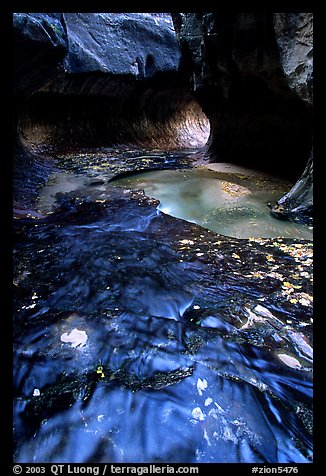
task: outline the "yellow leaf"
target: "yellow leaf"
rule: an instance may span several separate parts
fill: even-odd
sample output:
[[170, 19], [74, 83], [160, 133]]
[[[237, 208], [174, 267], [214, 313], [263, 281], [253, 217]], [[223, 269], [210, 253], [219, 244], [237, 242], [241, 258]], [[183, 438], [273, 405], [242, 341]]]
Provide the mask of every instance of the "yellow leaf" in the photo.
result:
[[292, 288], [293, 287], [292, 284], [286, 281], [286, 282], [283, 283], [283, 286], [287, 288]]

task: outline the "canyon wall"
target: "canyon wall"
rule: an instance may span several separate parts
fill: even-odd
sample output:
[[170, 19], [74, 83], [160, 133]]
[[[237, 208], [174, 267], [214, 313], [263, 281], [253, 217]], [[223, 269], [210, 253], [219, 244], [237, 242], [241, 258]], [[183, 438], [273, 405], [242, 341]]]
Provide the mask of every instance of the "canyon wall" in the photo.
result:
[[267, 170], [298, 180], [301, 174], [300, 183], [275, 207], [274, 215], [301, 219], [312, 215], [312, 137], [313, 19], [310, 13], [177, 13], [173, 17], [182, 53], [182, 68], [192, 86], [195, 95], [210, 121], [211, 131], [208, 150], [211, 161], [230, 162]]
[[[310, 220], [312, 213], [312, 105], [313, 52], [312, 13], [175, 13], [171, 15], [164, 13], [16, 13], [14, 17], [14, 85], [17, 138], [15, 146], [15, 198], [19, 201], [27, 199], [46, 174], [46, 164], [52, 153], [61, 149], [109, 146], [120, 144], [167, 149], [198, 148], [204, 160], [234, 163], [271, 172], [297, 182], [293, 189], [273, 207], [272, 213], [279, 218]], [[29, 192], [22, 191], [20, 184], [30, 182]]]
[[15, 31], [19, 41], [15, 42], [16, 85], [15, 90], [20, 106], [20, 122], [24, 135], [36, 146], [57, 147], [62, 144], [81, 145], [105, 145], [124, 142], [139, 143], [145, 146], [182, 147], [202, 145], [206, 142], [208, 122], [187, 85], [183, 84], [178, 74], [180, 52], [170, 16], [166, 14], [107, 14], [66, 13], [62, 14], [15, 14]]
[[209, 132], [209, 123], [193, 95], [189, 86], [179, 75], [180, 52], [170, 14], [131, 13], [121, 14], [77, 13], [39, 14], [16, 13], [14, 17], [14, 89], [17, 136], [15, 147], [15, 201], [29, 201], [34, 191], [46, 176], [49, 157], [59, 150], [70, 148], [112, 146], [118, 144], [169, 149], [202, 147], [206, 142]]

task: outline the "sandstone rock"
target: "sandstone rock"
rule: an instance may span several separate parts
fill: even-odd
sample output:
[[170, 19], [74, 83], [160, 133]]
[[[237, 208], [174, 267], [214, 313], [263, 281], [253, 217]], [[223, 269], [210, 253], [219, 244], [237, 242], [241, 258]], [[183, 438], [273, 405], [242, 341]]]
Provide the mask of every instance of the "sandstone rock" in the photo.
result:
[[[289, 85], [307, 105], [311, 110], [313, 103], [313, 13], [274, 13], [274, 26], [280, 57], [281, 64]], [[313, 153], [311, 152], [308, 162], [301, 176], [293, 187], [285, 196], [280, 199], [272, 210], [272, 214], [278, 217], [285, 218], [287, 217], [302, 220], [312, 220], [313, 204]]]
[[274, 27], [282, 68], [287, 79], [289, 85], [303, 100], [312, 106], [313, 94], [313, 13], [274, 13]]
[[50, 80], [57, 76], [57, 68], [59, 64], [63, 59], [67, 48], [67, 39], [66, 30], [62, 14], [58, 13], [15, 13], [13, 17], [14, 49], [14, 92], [18, 95], [27, 96], [35, 92], [43, 86]]
[[217, 162], [231, 162], [271, 171], [295, 180], [305, 171], [298, 185], [290, 193], [285, 207], [287, 211], [286, 217], [300, 217], [303, 211], [309, 215], [312, 210], [302, 202], [303, 196], [312, 198], [312, 191], [302, 192], [312, 182], [312, 178], [305, 180], [311, 169], [306, 167], [312, 145], [312, 13], [177, 13], [172, 15], [183, 56], [182, 66], [190, 81], [196, 97], [210, 121], [211, 133], [208, 145], [209, 160]]
[[288, 218], [300, 221], [312, 222], [313, 204], [313, 157], [312, 153], [306, 167], [302, 175], [289, 192], [280, 199], [271, 210], [272, 215], [278, 218], [284, 219]]
[[[14, 17], [14, 58], [16, 85], [16, 94], [29, 95], [40, 90], [76, 93], [70, 82], [82, 73], [83, 81], [77, 80], [78, 92], [84, 94], [89, 90], [88, 82], [90, 74], [94, 83], [94, 73], [104, 73], [107, 79], [125, 75], [138, 80], [151, 78], [158, 73], [176, 73], [179, 67], [180, 53], [171, 18], [168, 14], [132, 13], [16, 13]], [[98, 94], [103, 82], [103, 76], [101, 80], [96, 92]], [[66, 92], [67, 84], [71, 89]]]
[[65, 13], [64, 17], [67, 27], [69, 42], [65, 63], [65, 72], [74, 74], [98, 71], [115, 75], [131, 75], [137, 79], [150, 78], [157, 72], [176, 71], [179, 65], [180, 53], [170, 16], [166, 14], [134, 13]]
[[[25, 13], [15, 15], [15, 28], [17, 94], [21, 96], [17, 109], [17, 122], [20, 126], [20, 135], [24, 137], [24, 143], [39, 154], [63, 147], [87, 146], [107, 146], [124, 143], [167, 148], [196, 147], [205, 144], [207, 137], [208, 121], [188, 87], [178, 73], [181, 54], [170, 15], [165, 13], [91, 13], [29, 14]], [[25, 61], [23, 54], [30, 42], [32, 61]], [[61, 35], [55, 36], [59, 23]], [[33, 34], [30, 39], [28, 35], [31, 29]], [[38, 41], [38, 37], [44, 38], [43, 42]], [[24, 80], [21, 85], [21, 75]]]

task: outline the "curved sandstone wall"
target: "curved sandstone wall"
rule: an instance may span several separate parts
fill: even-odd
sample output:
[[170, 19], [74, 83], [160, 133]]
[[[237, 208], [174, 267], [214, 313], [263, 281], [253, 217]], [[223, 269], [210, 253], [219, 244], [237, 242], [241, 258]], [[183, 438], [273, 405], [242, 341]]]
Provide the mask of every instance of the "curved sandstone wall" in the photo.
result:
[[[15, 30], [21, 41], [16, 43], [16, 93], [20, 118], [20, 129], [25, 139], [33, 145], [48, 147], [67, 145], [98, 145], [125, 142], [139, 143], [145, 146], [160, 146], [165, 148], [196, 147], [204, 145], [208, 137], [209, 126], [208, 121], [187, 85], [183, 84], [178, 75], [180, 53], [170, 16], [166, 14], [90, 14], [69, 13], [61, 15], [17, 14]], [[33, 57], [32, 68], [30, 61]]]
[[14, 16], [15, 94], [15, 109], [17, 122], [16, 173], [21, 183], [42, 177], [44, 168], [35, 165], [36, 156], [41, 158], [64, 148], [108, 146], [119, 144], [168, 149], [195, 148], [205, 152], [204, 159], [214, 162], [230, 162], [269, 171], [299, 182], [273, 209], [274, 216], [287, 218], [310, 217], [312, 212], [312, 13], [176, 13], [171, 15], [164, 13], [73, 13], [34, 14], [18, 13]]

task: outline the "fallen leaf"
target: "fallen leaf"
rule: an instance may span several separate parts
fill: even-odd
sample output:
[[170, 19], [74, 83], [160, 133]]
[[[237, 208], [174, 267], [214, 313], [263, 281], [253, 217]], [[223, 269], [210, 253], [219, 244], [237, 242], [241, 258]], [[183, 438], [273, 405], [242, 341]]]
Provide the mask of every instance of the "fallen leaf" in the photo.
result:
[[283, 283], [283, 286], [286, 288], [292, 288], [293, 287], [292, 284], [286, 281]]
[[292, 368], [297, 368], [297, 369], [301, 368], [301, 364], [300, 363], [297, 359], [286, 354], [278, 354], [278, 356], [282, 362], [283, 362], [288, 366]]
[[202, 396], [203, 391], [205, 391], [208, 385], [206, 379], [201, 380], [203, 379], [198, 378], [197, 383], [197, 390], [200, 396], [201, 394]]
[[197, 420], [201, 420], [201, 421], [205, 420], [205, 415], [199, 407], [197, 407], [192, 410], [192, 416]]
[[74, 348], [78, 346], [83, 347], [86, 343], [88, 338], [86, 332], [84, 331], [79, 330], [75, 327], [69, 334], [67, 333], [62, 334], [60, 339], [62, 340], [60, 341], [67, 343], [71, 343], [71, 347], [75, 347]]

